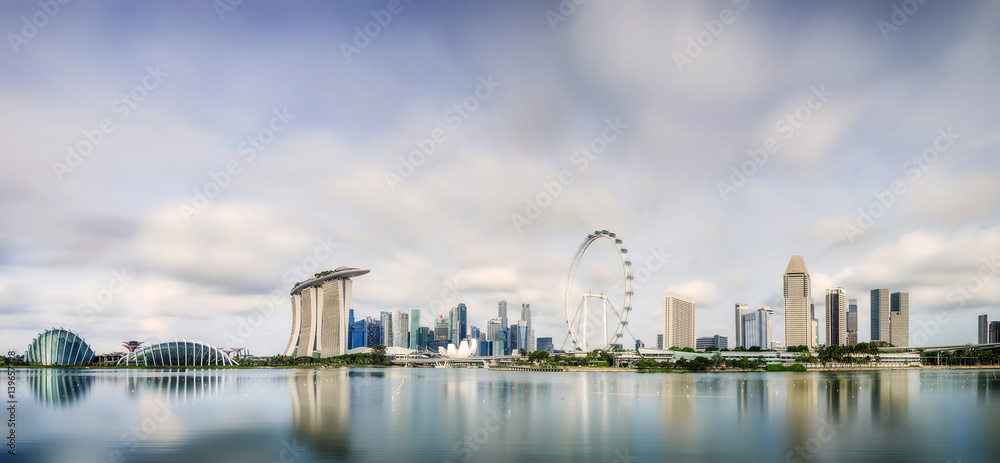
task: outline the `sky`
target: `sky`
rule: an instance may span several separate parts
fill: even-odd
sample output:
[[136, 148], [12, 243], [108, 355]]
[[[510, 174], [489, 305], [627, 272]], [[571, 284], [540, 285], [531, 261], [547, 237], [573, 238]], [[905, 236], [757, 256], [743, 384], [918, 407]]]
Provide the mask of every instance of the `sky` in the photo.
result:
[[354, 279], [352, 306], [358, 318], [389, 310], [422, 309], [424, 326], [462, 301], [468, 305], [469, 324], [483, 327], [505, 299], [514, 318], [522, 303], [531, 303], [535, 335], [565, 345], [567, 274], [579, 247], [595, 229], [613, 231], [627, 249], [635, 281], [626, 345], [636, 336], [652, 346], [663, 325], [662, 295], [669, 290], [696, 299], [696, 336], [734, 336], [734, 303], [775, 308], [774, 339], [784, 341], [782, 275], [792, 255], [802, 255], [812, 277], [812, 293], [822, 327], [825, 289], [839, 286], [859, 302], [859, 340], [870, 340], [869, 290], [910, 291], [910, 344], [937, 345], [976, 342], [977, 315], [1000, 319], [1000, 181], [999, 87], [1000, 3], [984, 1], [885, 1], [815, 2], [472, 1], [264, 2], [257, 0], [106, 2], [7, 1], [0, 5], [0, 192], [0, 347], [22, 352], [36, 334], [53, 327], [72, 327], [100, 353], [121, 350], [120, 342], [189, 339], [270, 356], [284, 350], [291, 327], [290, 288], [314, 272], [343, 266], [368, 268], [371, 273]]

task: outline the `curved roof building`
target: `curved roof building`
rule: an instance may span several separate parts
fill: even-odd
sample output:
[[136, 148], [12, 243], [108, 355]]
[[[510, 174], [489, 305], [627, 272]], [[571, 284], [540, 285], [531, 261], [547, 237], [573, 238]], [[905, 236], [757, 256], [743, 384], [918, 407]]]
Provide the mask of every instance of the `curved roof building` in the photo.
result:
[[226, 353], [219, 349], [203, 343], [191, 341], [170, 341], [142, 347], [124, 356], [119, 360], [118, 365], [159, 366], [228, 366], [237, 364]]
[[295, 285], [291, 292], [292, 316], [292, 328], [289, 342], [284, 352], [284, 356], [301, 357], [305, 356], [318, 357], [327, 357], [345, 355], [347, 351], [348, 339], [348, 315], [352, 286], [351, 278], [369, 273], [368, 269], [340, 267], [332, 271], [318, 273], [317, 277]]
[[24, 358], [27, 363], [41, 365], [79, 365], [89, 363], [95, 355], [91, 347], [81, 338], [70, 330], [61, 329], [51, 329], [40, 334], [30, 343]]

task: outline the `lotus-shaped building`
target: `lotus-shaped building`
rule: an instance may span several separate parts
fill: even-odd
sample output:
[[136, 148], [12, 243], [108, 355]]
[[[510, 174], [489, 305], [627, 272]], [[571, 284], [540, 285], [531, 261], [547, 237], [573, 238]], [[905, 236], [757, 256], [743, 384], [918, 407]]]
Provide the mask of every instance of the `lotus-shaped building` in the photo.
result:
[[478, 342], [473, 342], [469, 339], [465, 339], [460, 342], [458, 348], [453, 344], [449, 343], [446, 350], [443, 346], [438, 348], [441, 355], [447, 358], [466, 358], [474, 356], [476, 354], [478, 346]]

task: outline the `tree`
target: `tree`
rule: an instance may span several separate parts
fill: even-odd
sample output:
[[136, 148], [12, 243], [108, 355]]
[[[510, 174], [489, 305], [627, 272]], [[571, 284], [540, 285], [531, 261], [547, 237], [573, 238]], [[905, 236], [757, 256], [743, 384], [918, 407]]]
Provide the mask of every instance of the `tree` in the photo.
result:
[[518, 355], [522, 357], [528, 356], [528, 353], [525, 348], [519, 348], [518, 351]]
[[707, 347], [706, 346], [705, 352], [707, 352], [718, 351], [719, 349], [717, 346], [711, 345]]
[[372, 347], [371, 356], [373, 363], [377, 365], [385, 363], [386, 357], [386, 353], [387, 349], [385, 345], [379, 344]]
[[549, 358], [549, 353], [546, 351], [539, 351], [537, 350], [532, 352], [529, 356], [529, 360], [533, 362], [539, 362], [544, 361]]
[[755, 346], [757, 345], [753, 346], [752, 346], [748, 349], [747, 350], [751, 352], [758, 352], [762, 350], [760, 346]]

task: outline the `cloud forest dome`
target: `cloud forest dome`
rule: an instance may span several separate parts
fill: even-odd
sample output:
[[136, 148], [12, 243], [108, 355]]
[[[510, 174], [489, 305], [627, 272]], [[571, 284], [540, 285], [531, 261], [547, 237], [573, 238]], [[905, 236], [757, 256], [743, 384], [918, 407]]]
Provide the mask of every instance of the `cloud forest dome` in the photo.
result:
[[128, 354], [118, 361], [118, 365], [164, 366], [221, 366], [236, 365], [229, 355], [217, 348], [203, 343], [192, 341], [170, 341], [146, 346]]
[[61, 329], [51, 329], [39, 334], [30, 344], [25, 354], [25, 361], [30, 364], [49, 365], [79, 365], [89, 363], [95, 355], [91, 347], [78, 335], [68, 330], [60, 328]]

